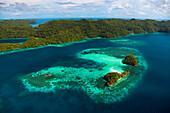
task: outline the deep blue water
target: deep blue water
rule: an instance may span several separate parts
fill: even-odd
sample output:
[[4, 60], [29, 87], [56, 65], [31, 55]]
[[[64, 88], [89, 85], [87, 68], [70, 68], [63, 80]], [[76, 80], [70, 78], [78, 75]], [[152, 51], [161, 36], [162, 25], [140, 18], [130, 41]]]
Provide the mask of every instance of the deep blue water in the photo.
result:
[[22, 38], [24, 39], [20, 38], [15, 38], [17, 39], [13, 38], [11, 39], [0, 39], [0, 43], [23, 43], [28, 39], [26, 38]]
[[148, 70], [143, 76], [142, 80], [138, 84], [134, 90], [134, 91], [129, 94], [130, 95], [120, 102], [109, 104], [95, 103], [87, 96], [83, 92], [74, 90], [59, 90], [55, 93], [29, 93], [23, 86], [17, 78], [19, 75], [26, 74], [54, 65], [56, 61], [67, 60], [75, 60], [74, 55], [78, 52], [90, 48], [103, 48], [108, 47], [123, 46], [121, 45], [116, 45], [108, 40], [106, 39], [97, 39], [82, 43], [77, 43], [64, 47], [57, 47], [59, 48], [52, 47], [37, 49], [26, 51], [3, 55], [0, 55], [0, 98], [2, 98], [2, 109], [0, 109], [0, 112], [5, 113], [56, 113], [107, 113], [170, 113], [169, 105], [170, 107], [170, 76], [169, 72], [170, 66], [170, 34], [160, 33], [154, 33], [152, 34], [148, 34], [134, 35], [123, 37], [129, 39], [146, 41], [147, 45], [139, 46], [129, 46], [139, 50], [144, 56], [148, 64]]

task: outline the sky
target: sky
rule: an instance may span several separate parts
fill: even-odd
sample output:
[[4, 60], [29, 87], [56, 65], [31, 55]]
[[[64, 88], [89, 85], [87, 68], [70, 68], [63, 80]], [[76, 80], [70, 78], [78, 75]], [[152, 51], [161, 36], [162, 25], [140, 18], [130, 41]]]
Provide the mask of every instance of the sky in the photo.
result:
[[33, 18], [132, 18], [151, 19], [170, 19], [170, 0], [0, 0], [0, 19], [12, 19]]

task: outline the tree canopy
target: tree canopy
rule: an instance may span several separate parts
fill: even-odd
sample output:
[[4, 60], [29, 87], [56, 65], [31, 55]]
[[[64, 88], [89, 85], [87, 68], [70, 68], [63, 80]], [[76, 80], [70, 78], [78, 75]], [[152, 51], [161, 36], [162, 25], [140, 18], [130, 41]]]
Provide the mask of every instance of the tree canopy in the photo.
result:
[[143, 33], [164, 32], [170, 33], [170, 21], [166, 21], [144, 20], [139, 20], [133, 19], [129, 20], [117, 19], [100, 19], [96, 21], [91, 19], [87, 20], [86, 19], [82, 19], [80, 20], [55, 20], [44, 23], [35, 28], [27, 24], [31, 23], [35, 23], [35, 21], [33, 20], [7, 20], [0, 22], [0, 37], [1, 39], [10, 38], [20, 38], [35, 37], [29, 39], [23, 44], [22, 44], [20, 48], [35, 47], [43, 45], [65, 43], [71, 41], [77, 41], [89, 37], [87, 38], [98, 37], [107, 37], [105, 38], [115, 37], [136, 33], [134, 34]]
[[126, 64], [134, 66], [137, 66], [138, 62], [136, 58], [132, 55], [130, 54], [131, 55], [127, 55], [124, 60], [123, 63]]
[[118, 80], [118, 79], [123, 78], [128, 74], [129, 74], [129, 71], [124, 71], [123, 73], [113, 72], [107, 73], [104, 77], [104, 78], [107, 82], [106, 83], [107, 86], [111, 86], [115, 84]]

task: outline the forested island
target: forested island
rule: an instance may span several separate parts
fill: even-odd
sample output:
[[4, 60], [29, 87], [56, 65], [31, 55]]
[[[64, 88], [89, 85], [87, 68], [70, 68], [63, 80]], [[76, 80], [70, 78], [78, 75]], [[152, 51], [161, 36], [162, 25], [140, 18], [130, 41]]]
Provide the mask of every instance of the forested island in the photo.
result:
[[98, 37], [103, 37], [108, 38], [122, 36], [130, 34], [149, 33], [157, 32], [161, 32], [170, 33], [170, 21], [158, 21], [146, 19], [147, 20], [139, 20], [133, 19], [129, 20], [117, 19], [100, 19], [96, 21], [92, 19], [88, 19], [74, 20], [70, 19], [72, 20], [55, 20], [44, 23], [46, 24], [41, 24], [37, 27], [33, 27], [27, 24], [33, 23], [37, 23], [36, 22], [35, 20], [5, 20], [1, 22], [0, 23], [0, 39], [19, 38], [29, 38], [27, 41], [22, 44], [14, 44], [16, 43], [11, 44], [3, 43], [5, 44], [0, 44], [0, 52], [4, 51], [13, 50], [19, 48], [25, 48], [34, 47], [51, 44], [59, 44], [68, 42], [72, 41], [76, 41], [87, 38]]
[[131, 65], [136, 67], [138, 63], [137, 59], [134, 57], [136, 56], [134, 56], [130, 54], [131, 55], [127, 55], [124, 60], [123, 63], [126, 64]]
[[107, 82], [106, 81], [106, 85], [110, 87], [114, 85], [119, 79], [124, 78], [130, 73], [129, 71], [125, 71], [121, 73], [116, 72], [112, 72], [105, 75], [104, 78]]

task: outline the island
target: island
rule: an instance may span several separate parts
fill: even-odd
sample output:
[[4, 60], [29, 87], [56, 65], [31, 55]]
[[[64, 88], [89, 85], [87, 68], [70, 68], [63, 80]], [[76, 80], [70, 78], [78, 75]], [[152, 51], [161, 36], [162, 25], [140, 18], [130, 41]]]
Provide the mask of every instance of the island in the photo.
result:
[[170, 21], [157, 21], [148, 19], [144, 20], [130, 19], [132, 20], [116, 19], [100, 19], [96, 20], [90, 19], [84, 19], [76, 20], [70, 19], [72, 20], [55, 20], [47, 22], [36, 27], [35, 28], [26, 24], [32, 23], [36, 23], [36, 21], [34, 20], [5, 20], [0, 22], [0, 39], [21, 38], [30, 38], [22, 44], [21, 45], [17, 45], [16, 43], [11, 44], [6, 44], [2, 45], [5, 47], [1, 48], [0, 47], [0, 52], [13, 50], [21, 48], [28, 48], [35, 47], [52, 44], [57, 44], [66, 43], [72, 41], [78, 41], [87, 38], [100, 37], [105, 38], [109, 38], [128, 35], [129, 34], [149, 33], [160, 32], [164, 32], [169, 33], [170, 31], [169, 27], [170, 23]]
[[106, 81], [106, 85], [110, 87], [114, 85], [119, 79], [124, 78], [131, 72], [129, 71], [125, 71], [121, 73], [116, 72], [112, 72], [105, 75], [104, 78], [107, 82]]
[[136, 56], [134, 56], [130, 54], [131, 55], [127, 55], [124, 60], [123, 63], [126, 64], [131, 65], [136, 67], [138, 63], [137, 58], [134, 57]]

